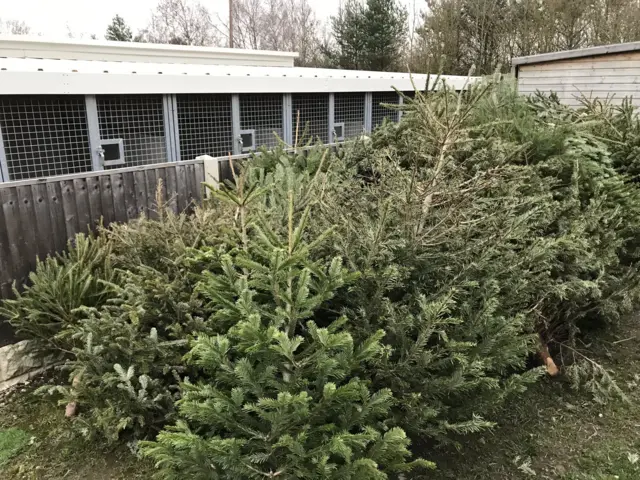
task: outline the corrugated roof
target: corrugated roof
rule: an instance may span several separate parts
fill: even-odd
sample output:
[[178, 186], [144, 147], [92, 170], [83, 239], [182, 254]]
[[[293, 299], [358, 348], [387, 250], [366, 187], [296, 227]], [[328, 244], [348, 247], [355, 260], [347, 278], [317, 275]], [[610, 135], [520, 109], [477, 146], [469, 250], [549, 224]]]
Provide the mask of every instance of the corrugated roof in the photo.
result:
[[533, 64], [579, 58], [628, 52], [640, 50], [640, 42], [631, 42], [627, 43], [623, 43], [607, 45], [573, 50], [561, 51], [528, 56], [518, 57], [512, 59], [512, 66], [515, 67], [523, 65]]

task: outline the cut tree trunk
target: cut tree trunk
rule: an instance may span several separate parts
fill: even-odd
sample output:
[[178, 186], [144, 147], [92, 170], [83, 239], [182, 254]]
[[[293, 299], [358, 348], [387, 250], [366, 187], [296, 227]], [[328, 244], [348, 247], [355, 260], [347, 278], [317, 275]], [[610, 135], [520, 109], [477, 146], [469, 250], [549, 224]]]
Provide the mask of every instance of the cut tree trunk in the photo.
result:
[[540, 338], [540, 347], [539, 354], [546, 368], [547, 374], [552, 377], [556, 376], [561, 372], [549, 352], [548, 345]]
[[[77, 412], [77, 402], [73, 401], [67, 404], [65, 408], [65, 416], [66, 418], [70, 418], [75, 416]], [[72, 381], [72, 391], [78, 386], [80, 381], [80, 377], [75, 375]]]

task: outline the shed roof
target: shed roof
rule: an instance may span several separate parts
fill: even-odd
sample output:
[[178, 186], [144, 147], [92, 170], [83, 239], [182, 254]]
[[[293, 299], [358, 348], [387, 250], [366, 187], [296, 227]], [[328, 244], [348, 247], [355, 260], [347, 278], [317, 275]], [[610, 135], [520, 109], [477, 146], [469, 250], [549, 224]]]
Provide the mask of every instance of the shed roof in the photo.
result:
[[[280, 67], [155, 63], [19, 58], [0, 58], [0, 83], [3, 94], [133, 94], [156, 93], [168, 94], [189, 93], [293, 93], [316, 92], [364, 92], [387, 91], [395, 88], [404, 92], [426, 86], [427, 75], [389, 72], [379, 72], [293, 67]], [[454, 89], [461, 90], [469, 79], [462, 76], [444, 76], [439, 77]], [[432, 75], [431, 82], [436, 80]]]
[[640, 50], [640, 42], [630, 42], [628, 43], [623, 43], [599, 46], [587, 48], [540, 54], [528, 56], [518, 57], [512, 59], [512, 66], [515, 67], [523, 65], [533, 64], [556, 61], [602, 55], [622, 53]]

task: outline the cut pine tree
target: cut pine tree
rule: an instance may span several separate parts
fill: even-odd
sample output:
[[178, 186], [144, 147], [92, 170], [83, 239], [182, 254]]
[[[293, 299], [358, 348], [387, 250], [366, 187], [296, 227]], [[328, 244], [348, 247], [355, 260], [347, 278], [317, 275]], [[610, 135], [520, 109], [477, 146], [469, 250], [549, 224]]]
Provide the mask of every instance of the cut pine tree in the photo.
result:
[[540, 339], [540, 347], [539, 354], [546, 368], [547, 374], [552, 377], [557, 376], [560, 372], [558, 367], [550, 354], [547, 343]]

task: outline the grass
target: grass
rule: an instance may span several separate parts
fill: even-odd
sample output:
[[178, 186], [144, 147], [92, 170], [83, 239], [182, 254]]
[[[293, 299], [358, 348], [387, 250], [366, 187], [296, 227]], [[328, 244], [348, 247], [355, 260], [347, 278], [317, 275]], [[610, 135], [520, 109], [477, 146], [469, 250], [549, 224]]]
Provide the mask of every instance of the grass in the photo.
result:
[[[591, 345], [592, 358], [610, 370], [628, 398], [628, 403], [617, 398], [605, 404], [598, 403], [586, 392], [574, 392], [564, 379], [546, 379], [519, 398], [512, 400], [498, 417], [498, 427], [491, 431], [461, 440], [462, 448], [426, 452], [426, 457], [438, 463], [439, 469], [426, 477], [435, 480], [504, 480], [534, 479], [555, 480], [640, 480], [640, 327], [636, 318], [629, 320], [615, 332]], [[149, 463], [137, 459], [125, 444], [112, 448], [70, 434], [63, 408], [48, 400], [33, 396], [28, 388], [4, 400], [0, 397], [0, 478], [9, 480], [18, 479], [123, 480], [150, 479], [153, 468]], [[3, 466], [3, 455], [12, 456]], [[12, 451], [4, 444], [17, 446]]]
[[[68, 421], [64, 417], [64, 407], [59, 406], [54, 400], [32, 395], [31, 386], [19, 391], [13, 392], [9, 398], [0, 399], [0, 479], [5, 480], [23, 479], [30, 480], [87, 480], [131, 480], [152, 478], [149, 472], [153, 470], [150, 464], [137, 460], [126, 445], [110, 448], [96, 441], [88, 441], [84, 438], [72, 433], [68, 428]], [[27, 433], [27, 445], [14, 457], [2, 466], [2, 429], [17, 429]]]
[[577, 480], [623, 480], [640, 479], [640, 358], [638, 317], [628, 320], [615, 332], [589, 346], [592, 358], [608, 369], [629, 400], [613, 399], [605, 404], [597, 402], [589, 393], [573, 391], [564, 379], [546, 379], [506, 406], [498, 418], [498, 428], [464, 441], [460, 451], [439, 451], [436, 460], [440, 469], [434, 478], [438, 480], [530, 479]]
[[28, 432], [17, 428], [8, 428], [10, 429], [0, 430], [0, 466], [6, 464], [10, 459], [16, 455], [28, 444], [31, 437]]

